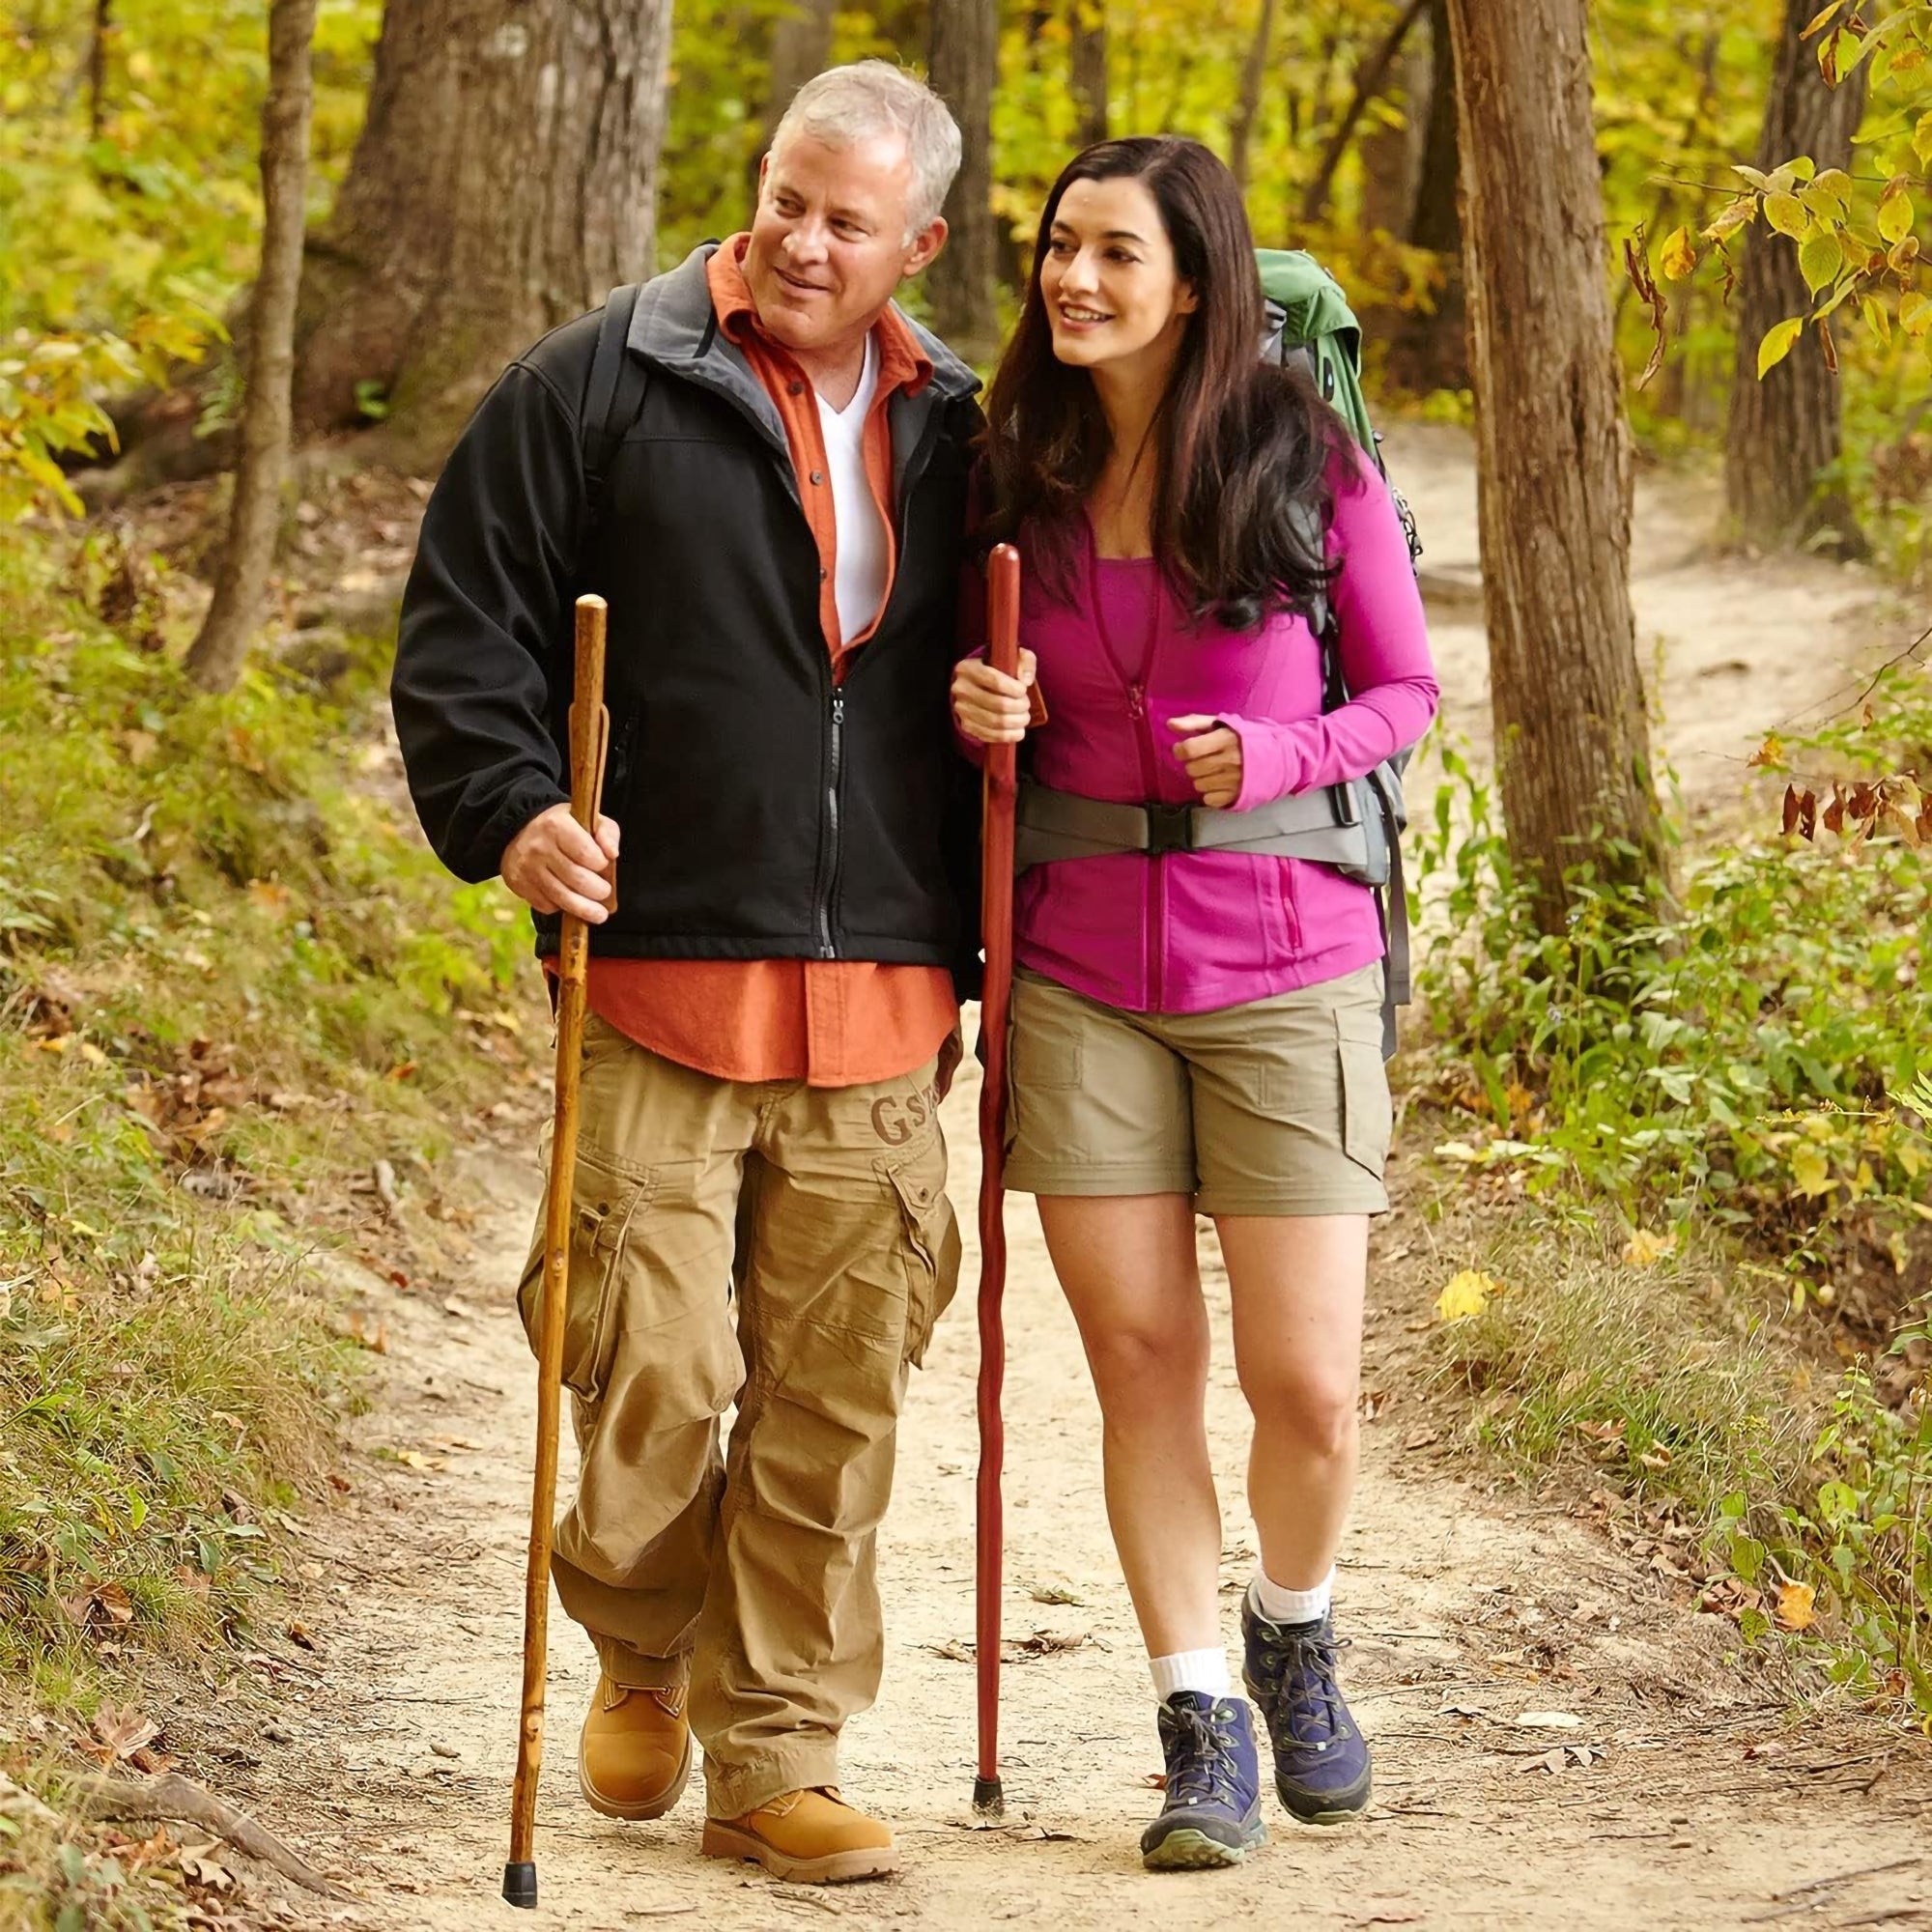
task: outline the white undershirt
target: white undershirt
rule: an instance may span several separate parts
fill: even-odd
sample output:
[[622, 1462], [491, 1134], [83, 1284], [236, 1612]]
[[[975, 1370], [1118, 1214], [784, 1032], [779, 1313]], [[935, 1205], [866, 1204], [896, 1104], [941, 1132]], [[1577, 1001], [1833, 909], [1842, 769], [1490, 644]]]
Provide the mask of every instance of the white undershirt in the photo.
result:
[[862, 635], [876, 618], [885, 595], [888, 561], [888, 535], [866, 471], [863, 438], [878, 384], [878, 355], [872, 337], [868, 333], [859, 385], [844, 410], [835, 410], [820, 393], [817, 399], [833, 497], [836, 535], [836, 599], [842, 641]]

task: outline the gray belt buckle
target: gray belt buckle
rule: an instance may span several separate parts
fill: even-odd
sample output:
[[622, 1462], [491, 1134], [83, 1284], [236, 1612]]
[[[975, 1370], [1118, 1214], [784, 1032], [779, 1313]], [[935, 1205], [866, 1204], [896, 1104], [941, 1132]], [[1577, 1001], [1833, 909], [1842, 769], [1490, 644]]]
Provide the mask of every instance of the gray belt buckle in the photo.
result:
[[1191, 805], [1150, 802], [1144, 805], [1148, 830], [1148, 855], [1153, 858], [1195, 849], [1193, 815], [1195, 810]]

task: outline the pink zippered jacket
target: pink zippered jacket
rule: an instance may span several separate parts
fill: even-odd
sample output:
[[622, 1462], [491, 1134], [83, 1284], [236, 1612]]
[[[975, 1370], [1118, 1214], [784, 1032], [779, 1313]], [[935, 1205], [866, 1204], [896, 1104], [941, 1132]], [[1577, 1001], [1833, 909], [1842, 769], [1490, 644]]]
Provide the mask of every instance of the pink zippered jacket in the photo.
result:
[[[1327, 554], [1343, 567], [1330, 587], [1350, 701], [1324, 715], [1319, 644], [1302, 616], [1276, 613], [1255, 633], [1192, 622], [1152, 559], [1100, 559], [1083, 521], [1071, 602], [1055, 597], [1023, 558], [1020, 642], [1036, 653], [1047, 719], [1022, 749], [1033, 776], [1047, 786], [1116, 802], [1199, 802], [1177, 756], [1170, 718], [1208, 714], [1234, 729], [1241, 742], [1242, 781], [1235, 810], [1364, 775], [1396, 751], [1418, 742], [1437, 709], [1438, 688], [1406, 544], [1387, 487], [1370, 464], [1349, 454], [1330, 472], [1335, 507]], [[1372, 891], [1321, 865], [1251, 853], [1183, 852], [1158, 858], [1118, 853], [1035, 866], [1015, 885], [1015, 960], [1085, 995], [1127, 1010], [1182, 1013], [1218, 1009], [1341, 977], [1382, 957], [1384, 943]], [[983, 617], [964, 635], [984, 638]]]

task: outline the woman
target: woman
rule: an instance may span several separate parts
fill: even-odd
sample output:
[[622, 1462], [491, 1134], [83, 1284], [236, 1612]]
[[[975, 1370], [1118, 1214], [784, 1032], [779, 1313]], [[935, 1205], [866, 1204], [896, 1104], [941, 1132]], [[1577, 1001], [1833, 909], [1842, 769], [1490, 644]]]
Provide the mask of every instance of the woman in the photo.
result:
[[[1150, 1867], [1231, 1864], [1265, 1838], [1250, 1707], [1233, 1695], [1217, 1604], [1222, 1530], [1204, 1422], [1209, 1336], [1194, 1245], [1196, 1210], [1214, 1219], [1231, 1285], [1236, 1368], [1255, 1421], [1247, 1482], [1261, 1562], [1241, 1608], [1246, 1687], [1267, 1720], [1281, 1802], [1299, 1819], [1332, 1823], [1369, 1803], [1370, 1755], [1336, 1685], [1332, 1569], [1356, 1467], [1360, 1338], [1370, 1216], [1381, 1211], [1391, 1105], [1379, 1052], [1383, 939], [1372, 893], [1329, 868], [1265, 853], [1119, 849], [1035, 866], [1016, 890], [1009, 1186], [1036, 1194], [1047, 1246], [1081, 1332], [1101, 1406], [1108, 1516], [1151, 1661], [1168, 1775], [1163, 1811], [1141, 1839]], [[1235, 812], [1363, 775], [1424, 733], [1438, 696], [1418, 595], [1388, 490], [1302, 374], [1259, 362], [1264, 312], [1241, 195], [1225, 166], [1195, 141], [1141, 137], [1092, 147], [1064, 171], [1045, 207], [1024, 310], [988, 399], [989, 540], [1012, 537], [1027, 559], [1018, 679], [971, 658], [954, 672], [954, 720], [970, 748], [1025, 736], [1036, 684], [1044, 704], [1027, 754], [1031, 780], [1064, 794]], [[1301, 610], [1324, 590], [1337, 619], [1348, 698], [1325, 713], [1320, 650]]]

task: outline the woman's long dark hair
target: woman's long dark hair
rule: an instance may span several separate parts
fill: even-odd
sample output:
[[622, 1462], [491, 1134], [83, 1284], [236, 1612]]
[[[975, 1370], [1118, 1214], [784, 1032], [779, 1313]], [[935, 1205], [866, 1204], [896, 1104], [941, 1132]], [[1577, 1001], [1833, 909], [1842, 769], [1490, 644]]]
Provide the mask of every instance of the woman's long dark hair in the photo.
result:
[[996, 542], [1029, 526], [1035, 561], [1054, 588], [1068, 590], [1082, 507], [1098, 482], [1112, 444], [1091, 375], [1056, 359], [1040, 278], [1063, 194], [1077, 180], [1138, 179], [1156, 202], [1181, 278], [1192, 285], [1197, 300], [1151, 431], [1157, 467], [1151, 523], [1153, 552], [1191, 609], [1237, 629], [1252, 628], [1268, 611], [1300, 606], [1333, 575], [1293, 511], [1298, 500], [1312, 505], [1324, 531], [1332, 513], [1324, 474], [1346, 433], [1303, 371], [1261, 362], [1264, 308], [1244, 203], [1232, 174], [1209, 149], [1191, 139], [1164, 136], [1111, 140], [1087, 149], [1063, 170], [1043, 208], [1023, 311], [990, 389], [986, 445], [995, 505], [987, 535]]

